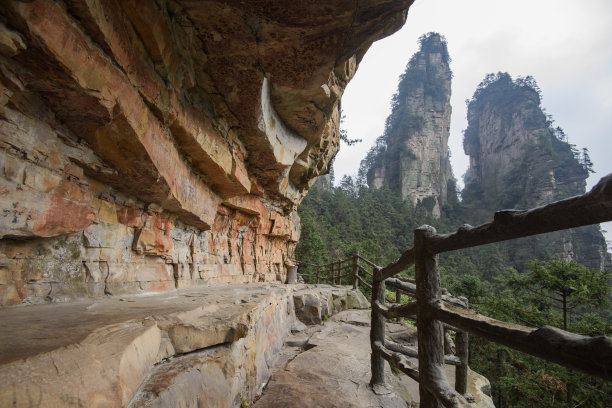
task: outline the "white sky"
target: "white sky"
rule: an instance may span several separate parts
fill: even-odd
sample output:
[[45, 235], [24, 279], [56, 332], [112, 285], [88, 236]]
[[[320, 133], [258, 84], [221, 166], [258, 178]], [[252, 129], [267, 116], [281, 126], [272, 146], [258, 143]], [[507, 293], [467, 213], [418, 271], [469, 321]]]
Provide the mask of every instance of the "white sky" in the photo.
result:
[[[468, 166], [468, 157], [464, 155], [462, 145], [463, 131], [467, 127], [465, 99], [471, 98], [477, 86], [487, 73], [508, 72], [512, 77], [532, 75], [543, 92], [542, 106], [565, 131], [570, 142], [580, 148], [588, 148], [596, 173], [589, 178], [587, 190], [612, 170], [612, 0], [606, 0], [462, 0], [416, 0], [410, 9], [406, 25], [394, 35], [374, 43], [363, 59], [355, 76], [348, 86], [342, 99], [342, 107], [346, 118], [344, 125], [349, 137], [363, 139], [362, 143], [350, 147], [343, 145], [335, 160], [334, 169], [337, 183], [345, 174], [355, 175], [362, 160], [376, 138], [382, 134], [385, 120], [390, 111], [390, 101], [397, 88], [398, 77], [404, 70], [409, 59], [418, 49], [418, 37], [425, 33], [434, 31], [446, 36], [453, 74], [451, 104], [453, 109], [449, 143], [454, 174], [459, 183]], [[612, 222], [601, 225], [608, 232], [607, 239], [612, 241]]]

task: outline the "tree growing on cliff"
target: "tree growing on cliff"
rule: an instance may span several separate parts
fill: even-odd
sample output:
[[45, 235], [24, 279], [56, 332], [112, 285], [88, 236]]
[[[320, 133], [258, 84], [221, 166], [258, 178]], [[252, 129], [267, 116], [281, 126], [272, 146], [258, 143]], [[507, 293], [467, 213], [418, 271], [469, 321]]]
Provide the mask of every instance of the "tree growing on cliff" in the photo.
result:
[[610, 290], [607, 280], [609, 275], [608, 271], [588, 268], [573, 261], [568, 262], [559, 260], [553, 260], [545, 261], [535, 260], [530, 262], [528, 272], [520, 275], [515, 273], [511, 275], [508, 283], [517, 295], [523, 295], [528, 302], [537, 305], [541, 308], [552, 307], [560, 310], [562, 317], [562, 328], [567, 331], [570, 326], [570, 313], [580, 307], [589, 305], [596, 307], [609, 306], [608, 294]]

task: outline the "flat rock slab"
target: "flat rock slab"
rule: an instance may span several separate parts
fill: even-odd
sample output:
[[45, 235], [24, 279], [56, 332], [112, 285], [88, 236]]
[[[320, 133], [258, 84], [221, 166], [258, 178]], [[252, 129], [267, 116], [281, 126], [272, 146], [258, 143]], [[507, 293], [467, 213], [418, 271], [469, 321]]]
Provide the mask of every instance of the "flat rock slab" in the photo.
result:
[[231, 407], [238, 406], [243, 397], [250, 401], [257, 394], [259, 385], [268, 379], [271, 367], [294, 321], [292, 294], [295, 287], [279, 284], [250, 284], [246, 285], [223, 285], [199, 289], [184, 290], [152, 296], [136, 296], [66, 304], [17, 307], [0, 311], [0, 390], [0, 406], [91, 407], [130, 407], [198, 406]]
[[198, 326], [220, 327], [237, 315], [243, 314], [254, 307], [273, 290], [284, 292], [294, 290], [291, 286], [276, 284], [238, 284], [236, 285], [221, 285], [204, 288], [183, 290], [155, 295], [127, 296], [49, 305], [40, 305], [5, 308], [0, 310], [0, 354], [0, 365], [70, 345], [79, 343], [99, 328], [116, 324], [154, 319], [160, 326], [170, 326], [172, 321], [197, 321]]
[[283, 370], [274, 373], [262, 396], [253, 406], [257, 408], [273, 407], [277, 408], [290, 407], [314, 408], [349, 407], [361, 408], [372, 407], [406, 407], [406, 402], [410, 397], [400, 383], [399, 379], [389, 371], [387, 375], [388, 381], [393, 387], [393, 391], [383, 395], [376, 395], [369, 384], [370, 376], [370, 358], [369, 327], [361, 324], [352, 324], [342, 321], [364, 322], [370, 312], [366, 310], [359, 311], [348, 310], [339, 313], [327, 322], [321, 331], [312, 335], [306, 346], [306, 350], [287, 363]]

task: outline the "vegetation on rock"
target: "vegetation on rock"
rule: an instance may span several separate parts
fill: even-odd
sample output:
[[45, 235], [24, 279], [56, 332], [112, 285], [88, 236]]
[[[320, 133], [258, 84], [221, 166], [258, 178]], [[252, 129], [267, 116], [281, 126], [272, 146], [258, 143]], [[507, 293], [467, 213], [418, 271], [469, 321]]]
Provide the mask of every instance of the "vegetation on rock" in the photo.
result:
[[[383, 267], [413, 245], [413, 230], [423, 224], [433, 225], [439, 232], [452, 232], [465, 222], [474, 225], [489, 221], [495, 211], [504, 208], [529, 208], [585, 192], [586, 179], [593, 166], [587, 152], [569, 144], [562, 129], [553, 125], [553, 121], [540, 106], [541, 91], [532, 77], [513, 79], [507, 73], [488, 74], [468, 103], [468, 128], [465, 133], [464, 147], [478, 167], [471, 168], [460, 200], [449, 200], [441, 207], [441, 218], [432, 218], [430, 204], [426, 199], [415, 205], [401, 197], [392, 182], [377, 187], [368, 187], [364, 176], [382, 163], [393, 159], [390, 141], [399, 126], [407, 136], [417, 121], [402, 109], [403, 93], [413, 79], [412, 74], [402, 76], [384, 134], [379, 137], [363, 162], [357, 179], [345, 176], [337, 186], [324, 187], [317, 182], [299, 209], [302, 218], [303, 234], [296, 251], [297, 260], [314, 263], [327, 262], [352, 255], [356, 252]], [[494, 318], [536, 327], [548, 324], [591, 336], [612, 334], [612, 314], [609, 307], [609, 273], [601, 267], [611, 265], [599, 225], [462, 250], [440, 255], [440, 268], [443, 284], [455, 295], [469, 297], [471, 307]], [[472, 336], [470, 348], [470, 366], [491, 380], [494, 400], [498, 407], [538, 406], [589, 407], [612, 406], [612, 388], [610, 384]], [[504, 162], [497, 159], [495, 172], [487, 163], [494, 146], [511, 146], [504, 154], [512, 159]], [[452, 177], [448, 183], [449, 190], [456, 191]]]
[[[447, 202], [447, 182], [451, 177], [447, 143], [449, 135], [450, 117], [450, 87], [452, 75], [449, 65], [450, 60], [444, 36], [433, 32], [422, 36], [419, 40], [421, 49], [413, 55], [400, 78], [397, 91], [392, 97], [390, 114], [386, 120], [384, 131], [361, 163], [358, 177], [369, 185], [379, 187], [384, 184], [404, 198], [410, 198], [414, 204], [428, 200], [433, 213], [439, 214], [439, 206]], [[430, 180], [430, 174], [434, 174], [438, 176]]]

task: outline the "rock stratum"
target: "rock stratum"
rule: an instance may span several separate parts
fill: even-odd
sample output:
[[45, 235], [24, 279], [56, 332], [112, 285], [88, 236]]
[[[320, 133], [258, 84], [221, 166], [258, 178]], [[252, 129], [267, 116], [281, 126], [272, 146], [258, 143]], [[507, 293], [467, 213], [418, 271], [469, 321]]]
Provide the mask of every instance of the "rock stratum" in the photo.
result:
[[0, 11], [0, 305], [69, 300], [85, 296], [159, 291], [217, 283], [283, 280], [299, 234], [299, 220], [295, 209], [318, 175], [326, 173], [339, 145], [338, 125], [340, 97], [370, 44], [402, 27], [411, 0], [357, 2], [217, 1], [162, 0], [142, 2], [131, 0], [66, 0], [5, 1]]

